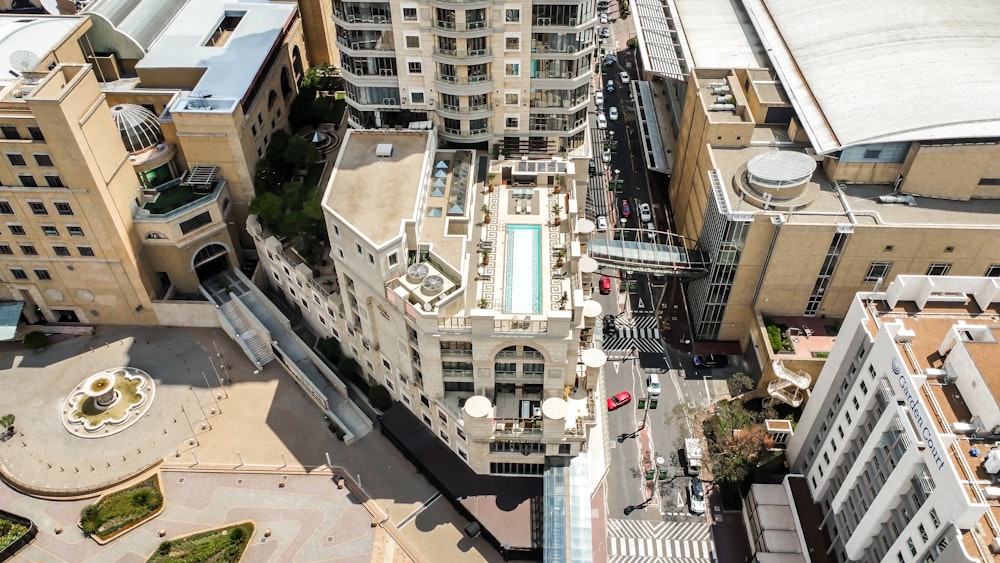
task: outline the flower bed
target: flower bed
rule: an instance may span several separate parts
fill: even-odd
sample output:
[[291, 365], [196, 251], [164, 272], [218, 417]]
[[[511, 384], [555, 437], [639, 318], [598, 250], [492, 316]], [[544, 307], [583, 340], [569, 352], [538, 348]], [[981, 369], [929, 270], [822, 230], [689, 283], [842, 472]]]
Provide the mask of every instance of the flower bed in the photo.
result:
[[37, 529], [31, 521], [23, 517], [0, 510], [0, 562], [11, 557], [22, 547], [33, 539], [37, 533]]
[[157, 474], [137, 484], [102, 497], [97, 503], [85, 507], [81, 513], [80, 526], [83, 531], [93, 537], [100, 543], [105, 543], [126, 532], [141, 523], [154, 517], [163, 509], [163, 498]]
[[203, 563], [234, 563], [240, 560], [254, 532], [254, 525], [250, 522], [245, 522], [222, 528], [216, 529], [162, 542], [155, 553], [148, 559], [146, 563]]

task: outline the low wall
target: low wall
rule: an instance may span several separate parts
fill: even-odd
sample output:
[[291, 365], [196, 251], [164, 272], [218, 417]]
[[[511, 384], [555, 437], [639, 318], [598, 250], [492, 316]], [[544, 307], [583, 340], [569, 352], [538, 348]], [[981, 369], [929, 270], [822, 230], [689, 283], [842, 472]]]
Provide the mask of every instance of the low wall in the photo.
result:
[[154, 301], [152, 305], [156, 316], [161, 326], [190, 327], [219, 328], [220, 326], [215, 305], [208, 301]]

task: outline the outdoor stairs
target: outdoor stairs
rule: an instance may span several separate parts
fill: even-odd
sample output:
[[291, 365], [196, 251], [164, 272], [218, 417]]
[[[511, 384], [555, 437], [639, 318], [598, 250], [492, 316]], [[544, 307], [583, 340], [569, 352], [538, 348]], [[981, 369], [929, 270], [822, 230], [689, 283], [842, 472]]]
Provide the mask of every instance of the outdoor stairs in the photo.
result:
[[774, 361], [773, 366], [777, 379], [771, 381], [768, 385], [768, 401], [772, 406], [775, 401], [780, 401], [793, 407], [798, 407], [803, 402], [804, 392], [809, 386], [812, 378], [804, 372], [795, 372], [784, 367], [781, 361]]
[[257, 365], [262, 366], [275, 359], [270, 343], [258, 331], [244, 313], [235, 300], [230, 300], [219, 308], [232, 325], [238, 338], [243, 342], [253, 355], [253, 359]]

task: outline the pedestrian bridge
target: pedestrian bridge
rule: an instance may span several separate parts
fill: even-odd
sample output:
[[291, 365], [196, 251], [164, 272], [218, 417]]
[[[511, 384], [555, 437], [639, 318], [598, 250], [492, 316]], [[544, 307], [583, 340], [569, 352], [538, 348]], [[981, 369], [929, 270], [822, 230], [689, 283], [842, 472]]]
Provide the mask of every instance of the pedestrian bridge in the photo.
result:
[[708, 274], [710, 264], [709, 255], [700, 249], [697, 242], [672, 233], [639, 229], [615, 229], [616, 234], [621, 232], [621, 239], [612, 240], [597, 238], [590, 239], [587, 248], [587, 254], [602, 266], [631, 271], [691, 278], [697, 278]]

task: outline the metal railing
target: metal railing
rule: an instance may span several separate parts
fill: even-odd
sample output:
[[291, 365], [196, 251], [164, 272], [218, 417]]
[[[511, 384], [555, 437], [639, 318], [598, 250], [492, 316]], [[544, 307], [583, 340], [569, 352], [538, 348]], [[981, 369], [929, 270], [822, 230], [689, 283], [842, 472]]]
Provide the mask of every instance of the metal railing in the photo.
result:
[[489, 57], [491, 54], [491, 49], [472, 49], [465, 51], [459, 51], [456, 49], [446, 49], [438, 47], [435, 47], [434, 54], [463, 60], [468, 59], [485, 57]]

